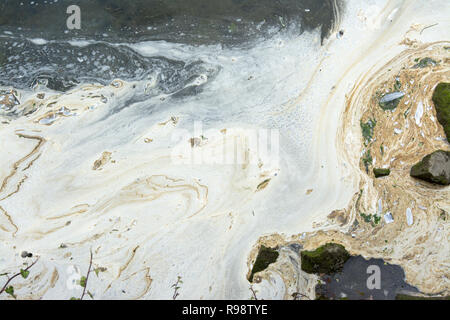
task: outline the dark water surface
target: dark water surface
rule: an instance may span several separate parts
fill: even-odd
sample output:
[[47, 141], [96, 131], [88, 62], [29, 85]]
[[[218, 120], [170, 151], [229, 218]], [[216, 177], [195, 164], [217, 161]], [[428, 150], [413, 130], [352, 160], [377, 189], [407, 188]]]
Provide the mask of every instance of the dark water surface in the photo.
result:
[[[97, 82], [105, 84], [114, 79], [141, 80], [152, 74], [158, 74], [158, 91], [168, 94], [176, 92], [194, 78], [202, 74], [211, 79], [218, 71], [218, 66], [210, 66], [201, 61], [176, 61], [162, 57], [144, 57], [127, 46], [115, 44], [159, 40], [193, 45], [210, 44], [244, 47], [282, 32], [299, 35], [306, 30], [321, 28], [322, 37], [326, 36], [334, 25], [337, 8], [332, 0], [132, 0], [61, 0], [35, 1], [3, 0], [0, 5], [0, 85], [22, 89], [35, 87], [39, 84], [57, 91], [66, 91], [83, 82]], [[69, 30], [66, 25], [68, 5], [77, 4], [81, 11], [81, 30]], [[74, 40], [95, 40], [85, 46], [75, 46], [67, 42]], [[44, 42], [29, 41], [36, 38], [46, 39]]]
[[[366, 299], [383, 300], [391, 300], [395, 299], [397, 295], [403, 293], [414, 294], [419, 292], [416, 288], [405, 282], [405, 274], [403, 270], [400, 266], [386, 263], [381, 259], [371, 259], [367, 260], [360, 256], [352, 256], [345, 264], [342, 272], [329, 276], [322, 277], [324, 284], [320, 285], [316, 290], [318, 294], [329, 299], [368, 300]], [[367, 280], [373, 273], [366, 273], [369, 266], [378, 266], [380, 269], [380, 279], [381, 284], [380, 288], [369, 289], [367, 285]]]
[[[71, 37], [102, 38], [119, 39], [131, 41], [154, 40], [165, 40], [189, 43], [223, 43], [229, 44], [244, 41], [295, 25], [299, 33], [305, 30], [311, 30], [322, 26], [322, 37], [326, 36], [335, 23], [336, 8], [335, 0], [77, 0], [37, 0], [33, 1], [15, 0], [2, 0], [0, 7], [0, 31], [8, 30], [21, 35], [40, 37], [47, 39], [66, 39]], [[81, 30], [67, 30], [66, 21], [69, 16], [66, 12], [67, 7], [74, 4], [81, 8], [82, 24]]]
[[[210, 44], [245, 48], [257, 42], [283, 32], [296, 36], [307, 30], [321, 28], [322, 37], [326, 36], [336, 22], [338, 6], [331, 0], [146, 0], [45, 0], [29, 1], [3, 0], [0, 5], [0, 86], [12, 86], [19, 89], [33, 88], [40, 84], [57, 91], [66, 91], [83, 82], [97, 82], [105, 84], [116, 78], [127, 80], [142, 80], [154, 74], [159, 75], [157, 91], [167, 94], [177, 92], [194, 78], [202, 74], [212, 79], [220, 68], [208, 65], [202, 61], [177, 61], [165, 58], [163, 53], [158, 57], [144, 57], [127, 46], [116, 44], [160, 40], [191, 45]], [[77, 4], [81, 11], [81, 30], [69, 30], [66, 25], [68, 5]], [[75, 46], [68, 42], [75, 40], [94, 40], [87, 45]], [[42, 42], [30, 41], [37, 38], [47, 40]]]

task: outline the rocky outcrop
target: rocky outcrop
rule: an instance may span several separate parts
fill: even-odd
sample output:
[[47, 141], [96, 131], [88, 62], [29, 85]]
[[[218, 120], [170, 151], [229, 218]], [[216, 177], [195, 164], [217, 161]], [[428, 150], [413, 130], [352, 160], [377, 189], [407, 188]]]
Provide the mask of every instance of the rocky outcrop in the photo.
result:
[[450, 152], [448, 151], [438, 150], [426, 156], [418, 163], [411, 168], [410, 176], [429, 182], [441, 185], [450, 185]]
[[278, 251], [269, 247], [261, 246], [260, 250], [259, 251], [255, 262], [250, 275], [249, 280], [251, 282], [253, 282], [253, 276], [258, 272], [265, 270], [270, 264], [275, 262], [277, 259], [279, 255]]
[[328, 274], [332, 274], [341, 271], [345, 263], [350, 257], [350, 255], [342, 245], [333, 243], [328, 243], [312, 251], [301, 251], [301, 266], [302, 270], [308, 273]]
[[450, 143], [450, 83], [439, 83], [435, 89], [432, 98], [436, 110], [437, 118], [439, 122], [443, 127], [448, 140]]
[[375, 177], [377, 178], [387, 176], [390, 174], [390, 169], [386, 168], [388, 169], [382, 168], [374, 168], [373, 171]]

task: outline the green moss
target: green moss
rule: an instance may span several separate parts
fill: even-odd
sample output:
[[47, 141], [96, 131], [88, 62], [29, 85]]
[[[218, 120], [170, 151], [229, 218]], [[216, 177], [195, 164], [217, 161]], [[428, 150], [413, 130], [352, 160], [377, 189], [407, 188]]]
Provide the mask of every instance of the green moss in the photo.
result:
[[382, 177], [390, 175], [390, 170], [388, 167], [387, 169], [381, 168], [375, 168], [374, 167], [373, 172], [376, 178]]
[[366, 146], [372, 141], [374, 130], [374, 128], [376, 124], [376, 120], [374, 119], [370, 119], [365, 123], [362, 121], [360, 121], [360, 124], [362, 132], [363, 137], [365, 141], [364, 142]]
[[417, 59], [414, 61], [419, 62], [413, 67], [416, 68], [424, 68], [429, 66], [433, 66], [437, 65], [437, 62], [434, 60], [428, 57], [418, 60]]
[[380, 216], [373, 214], [374, 215], [370, 214], [360, 213], [360, 215], [366, 223], [371, 223], [374, 228], [380, 222], [381, 218]]
[[402, 84], [401, 83], [397, 78], [394, 85], [394, 87], [393, 91], [400, 91], [402, 87]]
[[374, 215], [373, 220], [374, 218], [374, 223], [377, 224], [380, 222], [381, 218], [380, 216]]
[[371, 151], [369, 150], [367, 150], [362, 159], [362, 161], [365, 167], [367, 173], [369, 172], [368, 169], [371, 164], [372, 166], [373, 159], [371, 155]]
[[433, 297], [415, 296], [403, 294], [397, 294], [395, 298], [397, 300], [450, 300], [450, 296], [440, 297]]
[[253, 277], [256, 273], [264, 270], [272, 263], [276, 261], [279, 255], [279, 253], [274, 249], [268, 247], [262, 246], [259, 250], [258, 254], [250, 275], [249, 280], [251, 282], [253, 281]]
[[364, 213], [360, 213], [361, 218], [362, 217], [365, 222], [370, 223], [372, 220], [372, 216], [371, 214], [367, 215]]
[[448, 140], [450, 143], [450, 83], [439, 83], [435, 89], [432, 97], [436, 110], [437, 118], [439, 122], [443, 127]]
[[345, 263], [350, 257], [350, 255], [343, 246], [338, 244], [332, 243], [328, 243], [312, 251], [301, 251], [301, 266], [302, 270], [308, 273], [331, 274], [341, 271]]

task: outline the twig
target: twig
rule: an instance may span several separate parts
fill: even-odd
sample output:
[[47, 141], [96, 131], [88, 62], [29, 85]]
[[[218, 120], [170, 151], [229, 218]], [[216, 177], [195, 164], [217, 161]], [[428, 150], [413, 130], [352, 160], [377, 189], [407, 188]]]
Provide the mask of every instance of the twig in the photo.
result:
[[256, 291], [254, 290], [252, 285], [251, 284], [250, 289], [251, 290], [254, 300], [258, 300], [257, 296], [256, 295]]
[[[1, 294], [7, 289], [8, 285], [13, 279], [22, 274], [22, 272], [20, 272], [10, 277], [8, 275], [8, 279], [7, 281], [4, 285], [0, 291], [0, 295]], [[32, 266], [36, 264], [36, 263], [39, 259], [39, 256], [34, 262], [25, 269], [24, 270], [24, 271], [28, 271]]]
[[82, 296], [81, 294], [80, 300], [84, 300], [83, 299], [85, 295], [88, 282], [89, 276], [91, 271], [92, 263], [93, 258], [92, 249], [90, 249], [90, 261], [89, 266], [86, 277], [83, 288]]
[[177, 300], [176, 299], [179, 295], [178, 290], [180, 289], [179, 284], [183, 283], [181, 279], [181, 276], [178, 276], [177, 281], [176, 283], [171, 286], [174, 288], [173, 300]]
[[434, 27], [434, 26], [438, 25], [438, 23], [434, 23], [436, 24], [429, 25], [425, 27], [420, 31], [420, 36], [424, 30], [428, 28]]

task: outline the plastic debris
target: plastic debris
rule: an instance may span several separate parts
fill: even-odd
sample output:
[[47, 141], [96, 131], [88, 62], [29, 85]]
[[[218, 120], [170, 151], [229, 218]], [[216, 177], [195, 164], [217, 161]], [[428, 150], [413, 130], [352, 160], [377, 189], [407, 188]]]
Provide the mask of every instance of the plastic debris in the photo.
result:
[[385, 94], [379, 101], [379, 103], [383, 110], [392, 110], [396, 108], [400, 100], [405, 94], [406, 93], [402, 92], [398, 91], [399, 92], [394, 92]]
[[392, 214], [389, 212], [387, 212], [384, 216], [385, 222], [388, 224], [394, 222], [394, 220]]
[[406, 209], [407, 224], [410, 226], [413, 224], [413, 219], [412, 210], [409, 208]]

